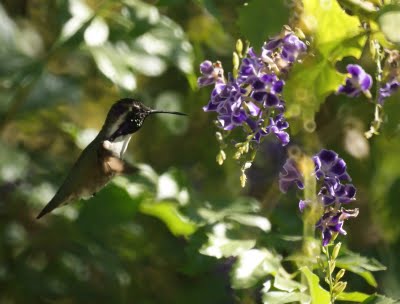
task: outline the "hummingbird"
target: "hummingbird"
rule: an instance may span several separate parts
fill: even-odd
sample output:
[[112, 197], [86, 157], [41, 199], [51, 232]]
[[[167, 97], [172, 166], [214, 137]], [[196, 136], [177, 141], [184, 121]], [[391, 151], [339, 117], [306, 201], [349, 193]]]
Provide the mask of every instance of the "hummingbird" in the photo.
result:
[[160, 113], [164, 113], [178, 115], [187, 115], [183, 113], [151, 109], [139, 101], [131, 98], [124, 98], [114, 103], [109, 111], [104, 124], [95, 139], [84, 149], [57, 192], [47, 205], [43, 209], [36, 218], [38, 219], [56, 208], [76, 200], [90, 198], [103, 188], [114, 176], [124, 174], [131, 174], [139, 170], [132, 165], [124, 161], [123, 157], [127, 149], [131, 136], [141, 128], [146, 118], [150, 115]]

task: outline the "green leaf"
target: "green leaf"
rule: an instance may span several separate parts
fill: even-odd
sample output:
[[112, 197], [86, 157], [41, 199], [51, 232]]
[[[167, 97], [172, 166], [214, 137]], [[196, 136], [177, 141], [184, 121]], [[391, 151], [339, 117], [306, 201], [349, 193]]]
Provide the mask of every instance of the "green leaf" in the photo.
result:
[[399, 303], [399, 300], [395, 300], [384, 296], [382, 295], [372, 295], [362, 302], [364, 304], [395, 304]]
[[347, 251], [345, 256], [340, 256], [336, 261], [336, 265], [338, 268], [342, 268], [357, 274], [365, 279], [367, 283], [374, 287], [377, 287], [377, 283], [371, 272], [372, 271], [381, 271], [386, 269], [386, 267], [376, 260], [361, 256], [358, 254]]
[[312, 297], [312, 302], [310, 303], [317, 304], [329, 304], [330, 302], [330, 296], [329, 292], [322, 288], [319, 284], [319, 278], [313, 273], [312, 273], [308, 267], [303, 267], [299, 269], [305, 276], [307, 280], [310, 291], [311, 299]]
[[289, 118], [301, 114], [303, 121], [313, 121], [315, 113], [319, 111], [320, 106], [328, 95], [334, 92], [345, 79], [345, 75], [338, 73], [332, 63], [319, 56], [314, 57], [309, 57], [301, 64], [296, 65], [291, 72], [290, 78], [287, 82], [283, 93], [284, 99], [288, 101], [288, 107], [287, 114]]
[[213, 202], [205, 207], [202, 207], [197, 210], [198, 214], [202, 219], [208, 223], [214, 223], [231, 217], [235, 217], [243, 215], [250, 215], [249, 213], [257, 212], [259, 209], [259, 202], [253, 198], [245, 197], [240, 197], [233, 201], [229, 200], [220, 200]]
[[258, 228], [265, 232], [269, 231], [271, 228], [271, 224], [267, 218], [261, 216], [246, 214], [233, 214], [228, 216], [228, 218], [246, 226], [253, 226]]
[[145, 214], [151, 215], [160, 219], [164, 222], [172, 233], [177, 236], [188, 236], [192, 234], [196, 231], [197, 226], [189, 220], [189, 219], [182, 215], [178, 209], [178, 204], [173, 202], [164, 201], [162, 202], [145, 202], [140, 205], [140, 211]]
[[205, 255], [212, 256], [219, 258], [225, 257], [236, 256], [253, 248], [257, 241], [250, 239], [243, 240], [235, 239], [231, 239], [226, 236], [227, 230], [228, 228], [226, 223], [219, 223], [214, 225], [212, 229], [212, 233], [207, 233], [208, 241], [200, 248], [199, 252]]
[[231, 277], [232, 287], [237, 289], [248, 288], [255, 285], [262, 278], [269, 274], [276, 275], [281, 267], [281, 257], [273, 254], [273, 253], [266, 249], [251, 249], [253, 250], [244, 251], [238, 255], [238, 259], [235, 263], [231, 272]]
[[339, 294], [336, 299], [339, 301], [347, 301], [360, 303], [367, 299], [370, 295], [364, 293], [358, 292], [343, 292]]
[[238, 9], [239, 15], [238, 25], [241, 33], [244, 37], [250, 41], [251, 45], [255, 47], [256, 49], [261, 47], [264, 41], [265, 41], [270, 37], [279, 33], [285, 23], [287, 23], [289, 15], [289, 10], [283, 1], [252, 0]]
[[291, 293], [276, 291], [272, 291], [267, 293], [263, 294], [262, 299], [264, 304], [273, 304], [296, 303], [310, 303], [310, 297], [309, 295], [298, 292], [291, 292]]
[[[314, 115], [318, 111], [321, 104], [325, 101], [326, 97], [336, 91], [339, 86], [344, 82], [345, 75], [337, 72], [335, 66], [336, 62], [348, 56], [359, 58], [366, 41], [366, 36], [357, 17], [347, 15], [336, 1], [328, 1], [323, 4], [319, 1], [315, 0], [305, 0], [303, 13], [301, 17], [304, 25], [303, 31], [312, 38], [312, 42], [309, 51], [312, 55], [305, 59], [304, 63], [294, 67], [285, 86], [284, 97], [288, 102], [288, 116], [296, 116], [300, 115], [305, 122], [314, 120]], [[339, 28], [342, 30], [331, 30], [335, 28]]]
[[292, 280], [288, 278], [285, 278], [280, 275], [276, 275], [274, 281], [274, 287], [280, 290], [286, 291], [288, 292], [292, 292], [296, 290], [303, 292], [307, 289], [307, 286], [304, 285], [296, 281]]
[[[305, 32], [313, 37], [314, 41], [312, 45], [319, 54], [323, 57], [333, 62], [341, 59], [346, 56], [353, 56], [357, 58], [361, 55], [362, 47], [366, 40], [366, 36], [362, 35], [364, 32], [360, 25], [360, 21], [357, 17], [346, 14], [336, 1], [327, 1], [323, 3], [317, 0], [303, 0], [304, 7], [302, 19], [305, 24]], [[340, 29], [341, 30], [333, 30], [331, 29]], [[341, 45], [345, 42], [345, 46]]]

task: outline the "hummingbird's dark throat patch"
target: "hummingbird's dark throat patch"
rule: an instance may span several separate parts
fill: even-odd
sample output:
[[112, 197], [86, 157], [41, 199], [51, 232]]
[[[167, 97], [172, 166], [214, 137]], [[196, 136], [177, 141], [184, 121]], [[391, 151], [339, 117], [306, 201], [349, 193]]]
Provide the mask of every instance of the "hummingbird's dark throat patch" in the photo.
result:
[[116, 131], [109, 137], [109, 141], [113, 142], [118, 137], [134, 133], [140, 129], [142, 125], [145, 118], [147, 117], [148, 113], [144, 112], [140, 113], [134, 112], [130, 112], [125, 119], [120, 125]]

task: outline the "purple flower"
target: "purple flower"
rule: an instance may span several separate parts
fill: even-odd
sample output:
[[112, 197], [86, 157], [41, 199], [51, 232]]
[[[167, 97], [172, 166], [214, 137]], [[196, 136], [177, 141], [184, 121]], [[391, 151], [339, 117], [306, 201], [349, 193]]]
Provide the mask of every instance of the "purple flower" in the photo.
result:
[[236, 127], [242, 125], [245, 120], [246, 122], [247, 116], [247, 114], [243, 109], [239, 108], [235, 108], [231, 113], [223, 114], [219, 115], [217, 119], [221, 126], [224, 130], [231, 130]]
[[353, 64], [349, 64], [346, 68], [351, 77], [346, 79], [346, 84], [340, 86], [337, 92], [342, 93], [351, 97], [355, 97], [359, 96], [362, 91], [366, 96], [370, 95], [369, 89], [371, 88], [372, 84], [372, 77], [364, 71], [362, 67], [358, 65]]
[[305, 43], [301, 41], [298, 37], [291, 33], [291, 34], [286, 35], [283, 39], [282, 56], [281, 54], [282, 58], [292, 63], [297, 60], [300, 54], [305, 53], [307, 49]]
[[223, 71], [221, 63], [218, 60], [214, 65], [211, 61], [207, 60], [200, 64], [200, 71], [203, 76], [200, 76], [197, 81], [199, 87], [202, 87], [216, 83], [222, 83], [223, 81]]
[[346, 165], [345, 161], [341, 158], [339, 158], [337, 153], [330, 150], [322, 149], [318, 154], [313, 157], [313, 159], [315, 166], [315, 172], [317, 179], [322, 179], [330, 185], [334, 185], [341, 180], [351, 181], [350, 177], [346, 170]]
[[303, 212], [306, 207], [310, 204], [310, 201], [308, 200], [300, 200], [299, 203], [299, 208], [300, 212]]
[[351, 217], [356, 217], [360, 211], [358, 209], [348, 210], [342, 208], [338, 210], [332, 209], [328, 209], [317, 223], [316, 226], [317, 229], [321, 230], [323, 246], [327, 246], [331, 242], [332, 238], [337, 236], [338, 233], [345, 235], [348, 233], [343, 229], [344, 220], [345, 220]]
[[325, 206], [330, 205], [334, 203], [349, 203], [354, 200], [355, 200], [356, 190], [356, 189], [352, 184], [348, 184], [344, 185], [339, 183], [335, 183], [337, 184], [331, 186], [327, 185], [323, 186], [318, 194], [321, 198], [321, 199]]
[[290, 187], [294, 184], [300, 189], [304, 189], [303, 178], [303, 176], [299, 170], [298, 169], [295, 160], [289, 158], [285, 163], [283, 167], [283, 169], [279, 174], [279, 186], [280, 190], [284, 193], [286, 193]]
[[277, 106], [280, 102], [280, 98], [276, 95], [282, 92], [284, 84], [284, 81], [278, 79], [278, 77], [274, 74], [264, 74], [253, 81], [252, 86], [252, 90], [251, 97], [268, 107], [272, 107]]
[[257, 80], [261, 72], [264, 67], [264, 65], [261, 60], [257, 57], [252, 49], [251, 48], [251, 53], [249, 49], [248, 55], [250, 53], [250, 57], [243, 58], [242, 62], [239, 68], [238, 75], [238, 82], [241, 84], [250, 84]]
[[392, 79], [392, 80], [386, 83], [380, 88], [379, 87], [378, 98], [378, 103], [382, 105], [384, 104], [385, 99], [389, 97], [397, 91], [400, 86], [400, 85], [399, 81], [395, 78]]
[[282, 146], [284, 146], [288, 144], [290, 140], [289, 134], [283, 130], [288, 129], [289, 125], [286, 121], [282, 113], [276, 116], [275, 119], [271, 118], [270, 119], [270, 125], [266, 127], [266, 130], [267, 134], [272, 133], [274, 133], [277, 138], [279, 139], [282, 144]]
[[269, 132], [268, 134], [264, 125], [264, 119], [259, 119], [255, 121], [249, 117], [246, 121], [246, 122], [252, 131], [254, 135], [253, 138], [253, 140], [259, 143], [261, 142], [261, 138], [269, 134]]
[[277, 38], [271, 39], [268, 43], [264, 44], [263, 49], [263, 55], [262, 57], [268, 61], [271, 56], [271, 53], [275, 51], [280, 47], [280, 57], [287, 62], [292, 63], [296, 61], [298, 57], [307, 51], [307, 47], [305, 43], [298, 38], [297, 36], [292, 33], [290, 33], [281, 38]]
[[203, 111], [214, 111], [219, 113], [223, 115], [230, 114], [237, 108], [241, 106], [242, 100], [242, 94], [245, 93], [245, 90], [240, 88], [237, 82], [231, 77], [227, 83], [216, 83], [215, 87], [212, 92], [210, 100], [207, 106], [203, 107]]

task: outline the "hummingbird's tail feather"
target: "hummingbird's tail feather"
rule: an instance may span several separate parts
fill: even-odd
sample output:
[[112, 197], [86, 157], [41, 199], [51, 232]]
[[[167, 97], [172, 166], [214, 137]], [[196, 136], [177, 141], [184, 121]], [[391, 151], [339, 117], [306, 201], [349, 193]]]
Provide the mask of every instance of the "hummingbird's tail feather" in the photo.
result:
[[46, 205], [38, 215], [36, 218], [36, 219], [40, 219], [42, 217], [46, 214], [50, 212], [52, 209], [48, 208], [49, 206], [50, 205]]
[[48, 213], [49, 213], [58, 207], [67, 203], [70, 200], [60, 200], [59, 196], [56, 194], [53, 198], [42, 210], [35, 219], [39, 219]]

